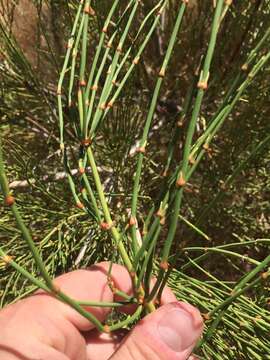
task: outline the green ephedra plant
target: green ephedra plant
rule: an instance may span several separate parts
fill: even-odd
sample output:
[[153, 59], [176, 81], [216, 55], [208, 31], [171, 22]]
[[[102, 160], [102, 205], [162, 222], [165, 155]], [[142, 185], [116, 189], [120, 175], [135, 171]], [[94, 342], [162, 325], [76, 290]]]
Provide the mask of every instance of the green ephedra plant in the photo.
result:
[[[192, 180], [206, 157], [211, 157], [211, 146], [226, 121], [233, 121], [234, 110], [254, 81], [267, 68], [270, 58], [269, 44], [270, 27], [254, 35], [252, 46], [237, 72], [220, 93], [211, 95], [212, 108], [201, 127], [201, 115], [204, 111], [204, 100], [209, 101], [207, 94], [218, 80], [216, 59], [219, 36], [224, 36], [227, 17], [231, 14], [232, 0], [209, 1], [209, 12], [212, 16], [211, 25], [207, 33], [207, 46], [201, 50], [200, 59], [195, 59], [195, 72], [187, 75], [183, 82], [186, 88], [183, 100], [173, 99], [178, 106], [177, 118], [169, 134], [163, 132], [169, 129], [162, 123], [158, 126], [160, 99], [166, 97], [162, 88], [168, 86], [166, 76], [171, 67], [186, 66], [178, 62], [176, 48], [181, 46], [181, 38], [188, 28], [189, 0], [175, 1], [164, 0], [149, 2], [138, 0], [123, 1], [115, 0], [106, 2], [106, 15], [99, 26], [100, 30], [98, 41], [92, 30], [96, 15], [95, 10], [96, 2], [81, 0], [77, 7], [57, 88], [57, 95], [61, 158], [74, 203], [90, 223], [95, 222], [95, 231], [107, 233], [112, 250], [111, 266], [108, 272], [108, 283], [114, 293], [122, 297], [123, 301], [110, 303], [80, 302], [71, 298], [55, 286], [36, 245], [19, 212], [15, 198], [11, 193], [4, 167], [2, 147], [0, 151], [0, 179], [5, 205], [10, 208], [42, 278], [35, 276], [21, 266], [0, 247], [0, 253], [5, 263], [12, 266], [32, 283], [71, 306], [90, 321], [101, 331], [107, 332], [130, 326], [144, 314], [155, 311], [165, 285], [169, 284], [182, 299], [190, 299], [201, 309], [206, 321], [205, 335], [195, 351], [204, 358], [226, 359], [212, 348], [231, 352], [230, 339], [227, 343], [217, 329], [223, 320], [235, 334], [235, 343], [241, 347], [243, 342], [237, 333], [241, 321], [246, 344], [252, 336], [251, 319], [257, 316], [262, 337], [254, 347], [259, 346], [263, 355], [269, 354], [269, 313], [244, 295], [268, 280], [270, 255], [259, 262], [245, 255], [245, 260], [255, 266], [233, 284], [219, 281], [218, 277], [205, 270], [202, 264], [213, 254], [217, 253], [229, 258], [243, 259], [243, 255], [233, 249], [249, 245], [268, 244], [270, 240], [265, 239], [246, 242], [240, 241], [224, 245], [211, 247], [210, 239], [199, 227], [208, 213], [208, 208], [201, 214], [196, 224], [191, 223], [184, 215], [186, 197], [192, 190]], [[134, 120], [136, 131], [128, 152], [123, 158], [124, 172], [116, 175], [123, 185], [127, 173], [134, 172], [132, 183], [122, 186], [123, 199], [119, 202], [106, 191], [107, 183], [99, 163], [103, 159], [99, 152], [103, 145], [110, 142], [111, 122], [121, 107], [125, 108], [127, 102], [131, 110], [130, 117], [140, 119], [140, 125]], [[161, 44], [163, 39], [160, 30], [164, 24], [164, 14], [168, 7], [175, 9], [168, 25], [170, 32], [159, 58], [152, 61], [160, 63], [158, 73], [144, 63], [144, 56], [152, 52], [153, 38], [158, 35]], [[124, 305], [138, 305], [134, 315], [114, 319], [104, 324], [84, 309], [84, 305], [116, 308]], [[168, 138], [164, 159], [160, 159], [162, 170], [156, 178], [147, 175], [145, 167], [157, 162], [154, 156], [150, 157], [153, 129]], [[123, 293], [113, 286], [110, 273], [115, 262], [121, 262], [129, 272], [133, 285], [133, 296]], [[151, 97], [147, 95], [147, 111], [138, 112], [137, 104], [142, 102], [136, 98], [145, 96], [134, 78], [138, 72], [153, 84]], [[199, 237], [207, 241], [207, 246], [185, 246], [181, 238], [180, 224], [186, 224]], [[244, 168], [245, 159], [223, 185], [221, 192], [208, 207], [213, 207], [232, 180]], [[153, 180], [151, 202], [144, 192], [142, 183]], [[186, 273], [188, 269], [198, 270], [202, 275], [210, 278], [209, 282]], [[251, 346], [247, 351], [251, 359], [262, 359]], [[250, 153], [250, 158], [269, 140], [269, 136]], [[133, 88], [132, 96], [128, 99], [124, 96], [128, 88]], [[153, 275], [157, 278], [154, 287], [149, 286]], [[73, 168], [78, 168], [79, 175], [74, 176]], [[209, 306], [205, 296], [213, 298]], [[140, 11], [140, 7], [145, 7], [143, 18]], [[195, 258], [191, 256], [193, 252], [199, 255]], [[174, 86], [181, 86], [178, 80]]]

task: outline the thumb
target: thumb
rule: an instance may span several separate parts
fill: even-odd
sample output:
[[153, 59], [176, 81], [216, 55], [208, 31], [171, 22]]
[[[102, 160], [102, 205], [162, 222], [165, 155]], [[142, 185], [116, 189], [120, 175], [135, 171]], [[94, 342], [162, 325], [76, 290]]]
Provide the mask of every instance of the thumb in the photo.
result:
[[191, 305], [181, 302], [175, 302], [164, 305], [154, 312], [148, 315], [140, 321], [123, 341], [120, 346], [110, 359], [113, 360], [169, 360], [187, 360], [193, 349], [203, 330], [203, 320], [198, 310]]

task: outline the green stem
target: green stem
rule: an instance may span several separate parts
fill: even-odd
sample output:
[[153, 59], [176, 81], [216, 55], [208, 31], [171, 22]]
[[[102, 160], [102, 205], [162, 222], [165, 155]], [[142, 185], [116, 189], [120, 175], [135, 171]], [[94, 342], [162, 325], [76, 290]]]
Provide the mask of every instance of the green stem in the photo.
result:
[[178, 179], [180, 176], [183, 178], [183, 182], [180, 187], [177, 191], [175, 198], [172, 212], [170, 220], [169, 230], [162, 252], [162, 263], [167, 263], [169, 254], [176, 231], [178, 222], [178, 218], [181, 206], [183, 195], [183, 186], [186, 181], [186, 178], [192, 141], [195, 130], [195, 128], [200, 111], [202, 102], [207, 85], [209, 77], [209, 72], [214, 52], [219, 27], [220, 23], [220, 19], [223, 7], [224, 0], [218, 0], [213, 20], [209, 44], [207, 51], [205, 60], [203, 68], [198, 85], [199, 89], [196, 98], [190, 122], [188, 127], [186, 140], [185, 142], [184, 149], [183, 162], [181, 170], [178, 175]]
[[116, 324], [110, 325], [109, 330], [112, 331], [113, 331], [124, 328], [125, 327], [129, 324], [133, 322], [139, 318], [142, 312], [143, 308], [143, 307], [141, 304], [134, 313], [134, 314], [130, 316], [126, 319], [122, 321], [117, 322]]
[[[137, 167], [134, 181], [133, 190], [132, 202], [131, 209], [131, 216], [136, 219], [138, 197], [139, 191], [139, 184], [141, 176], [143, 160], [145, 149], [147, 144], [147, 140], [149, 131], [152, 121], [158, 98], [165, 73], [175, 45], [178, 33], [179, 32], [183, 17], [186, 8], [186, 4], [182, 3], [179, 9], [177, 17], [170, 39], [168, 47], [159, 73], [159, 77], [156, 84], [144, 128], [142, 137], [140, 141], [140, 151], [138, 157]], [[134, 254], [138, 252], [138, 245], [136, 235], [136, 231], [133, 225], [131, 235], [132, 233], [132, 242]]]
[[98, 194], [103, 211], [106, 223], [107, 223], [110, 231], [115, 242], [115, 244], [118, 248], [123, 261], [128, 271], [130, 272], [134, 271], [128, 254], [121, 240], [121, 237], [117, 229], [114, 225], [112, 220], [107, 202], [97, 168], [91, 146], [87, 147], [87, 154], [90, 165], [92, 170], [95, 183]]
[[[16, 205], [15, 198], [11, 197], [10, 207], [13, 214], [15, 218], [17, 225], [21, 232], [25, 241], [29, 248], [37, 266], [48, 287], [53, 291], [53, 285], [51, 277], [49, 275], [36, 247], [29, 231], [25, 225]], [[5, 172], [2, 150], [2, 140], [0, 136], [0, 182], [1, 188], [5, 198], [6, 199], [11, 196], [10, 194], [8, 182]]]
[[62, 99], [62, 88], [63, 82], [67, 69], [69, 61], [71, 55], [71, 51], [73, 47], [74, 40], [74, 36], [77, 28], [78, 23], [82, 10], [83, 2], [81, 1], [77, 12], [73, 26], [68, 44], [64, 62], [58, 83], [57, 89], [58, 111], [59, 124], [60, 134], [60, 147], [63, 151], [64, 145], [64, 123]]

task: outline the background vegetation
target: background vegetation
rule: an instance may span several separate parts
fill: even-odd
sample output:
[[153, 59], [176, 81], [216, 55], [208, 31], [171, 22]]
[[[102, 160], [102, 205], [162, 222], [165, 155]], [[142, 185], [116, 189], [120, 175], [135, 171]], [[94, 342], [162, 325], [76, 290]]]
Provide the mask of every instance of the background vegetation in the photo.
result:
[[[4, 152], [8, 168], [8, 176], [24, 220], [30, 228], [50, 274], [55, 275], [105, 259], [111, 259], [114, 251], [107, 237], [86, 215], [74, 206], [60, 159], [56, 88], [73, 19], [77, 5], [76, 1], [30, 1], [2, 2], [0, 48], [0, 92], [1, 134], [4, 140]], [[270, 68], [268, 62], [243, 96], [212, 144], [185, 191], [185, 203], [181, 213], [182, 221], [177, 231], [177, 249], [182, 252], [176, 267], [168, 281], [179, 297], [199, 307], [203, 314], [207, 314], [233, 295], [232, 290], [245, 275], [261, 263], [261, 272], [266, 272], [269, 265], [270, 191], [269, 169], [270, 151], [269, 118], [270, 114], [269, 89]], [[128, 223], [131, 192], [136, 163], [133, 151], [142, 131], [148, 105], [152, 95], [156, 77], [172, 28], [179, 2], [171, 0], [148, 47], [110, 117], [100, 130], [96, 148], [96, 154], [106, 193], [114, 210], [114, 217]], [[194, 91], [194, 80], [207, 46], [213, 13], [213, 0], [190, 1], [180, 36], [162, 88], [149, 138], [149, 148], [143, 170], [139, 213], [144, 215], [157, 198], [157, 192], [167, 160], [167, 146], [171, 139], [173, 130], [178, 124], [180, 132], [173, 160], [175, 164], [179, 161], [178, 149], [183, 145], [188, 116], [182, 116], [187, 94]], [[197, 353], [203, 359], [269, 359], [270, 297], [268, 280], [260, 276], [250, 282], [250, 289], [211, 317], [205, 315], [207, 327], [211, 329]], [[243, 0], [232, 3], [220, 31], [211, 71], [212, 76], [197, 125], [196, 136], [200, 135], [208, 120], [224, 99], [224, 95], [240, 72], [248, 55], [270, 27], [270, 2], [266, 0], [247, 1]], [[0, 245], [22, 265], [33, 273], [37, 272], [33, 261], [9, 211], [1, 206], [0, 233]], [[1, 307], [33, 290], [33, 286], [10, 268], [0, 264]], [[106, 15], [111, 5], [110, 1], [92, 1], [95, 14], [91, 21], [91, 48], [93, 52]], [[75, 159], [78, 149], [72, 119], [77, 116], [75, 109], [69, 108], [67, 101], [64, 108], [65, 115], [70, 121], [67, 126], [68, 140]], [[152, 1], [148, 0], [140, 8], [139, 22], [152, 7]], [[23, 11], [31, 11], [29, 29], [24, 31]], [[261, 52], [268, 54], [270, 41], [268, 37]], [[75, 160], [73, 167], [77, 172]]]

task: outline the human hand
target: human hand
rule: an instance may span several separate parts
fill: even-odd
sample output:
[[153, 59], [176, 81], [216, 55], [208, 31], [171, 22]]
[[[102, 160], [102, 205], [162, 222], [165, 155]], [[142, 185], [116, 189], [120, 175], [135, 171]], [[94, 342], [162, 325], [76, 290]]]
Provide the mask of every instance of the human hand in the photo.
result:
[[[103, 360], [107, 359], [118, 360], [187, 360], [203, 329], [203, 322], [199, 311], [190, 305], [182, 302], [178, 302], [169, 288], [165, 288], [162, 296], [160, 308], [145, 317], [128, 333], [122, 330], [108, 334], [98, 332], [91, 323], [70, 307], [52, 296], [40, 291], [33, 295], [3, 309], [0, 313], [0, 359], [5, 360]], [[79, 270], [68, 273], [57, 278], [53, 281], [61, 290], [77, 300], [112, 301], [116, 300], [107, 284], [107, 277], [108, 263], [105, 262], [92, 266], [87, 270]], [[113, 265], [112, 277], [117, 288], [131, 295], [132, 289], [130, 277], [125, 268], [119, 265]], [[87, 307], [100, 321], [104, 321], [110, 310], [106, 308]]]

